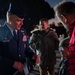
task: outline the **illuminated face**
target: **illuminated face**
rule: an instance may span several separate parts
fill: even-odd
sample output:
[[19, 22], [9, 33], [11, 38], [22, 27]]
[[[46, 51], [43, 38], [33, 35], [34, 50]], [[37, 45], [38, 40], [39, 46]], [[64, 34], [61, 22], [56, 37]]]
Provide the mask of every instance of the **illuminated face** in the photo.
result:
[[46, 30], [49, 26], [48, 22], [44, 21], [42, 21], [41, 26], [41, 30]]
[[10, 17], [10, 24], [12, 28], [16, 30], [20, 30], [20, 29], [23, 24], [23, 22], [24, 18], [19, 18], [18, 16], [14, 15]]
[[58, 15], [56, 11], [56, 16], [58, 19], [63, 25], [67, 30], [68, 31], [69, 30], [67, 21], [67, 17], [66, 17], [63, 15]]

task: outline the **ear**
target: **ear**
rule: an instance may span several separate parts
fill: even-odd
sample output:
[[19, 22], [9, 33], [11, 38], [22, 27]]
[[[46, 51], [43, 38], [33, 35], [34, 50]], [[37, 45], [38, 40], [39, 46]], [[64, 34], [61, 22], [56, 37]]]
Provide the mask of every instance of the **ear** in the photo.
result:
[[65, 23], [68, 21], [67, 17], [63, 15], [61, 15], [62, 19]]
[[13, 20], [12, 19], [12, 17], [9, 17], [9, 21]]

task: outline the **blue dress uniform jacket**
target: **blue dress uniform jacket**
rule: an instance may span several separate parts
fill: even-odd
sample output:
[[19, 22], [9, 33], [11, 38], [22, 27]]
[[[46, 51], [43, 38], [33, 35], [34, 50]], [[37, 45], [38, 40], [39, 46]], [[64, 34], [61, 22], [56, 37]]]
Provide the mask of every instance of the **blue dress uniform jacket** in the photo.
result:
[[[6, 24], [2, 27], [0, 27], [0, 75], [13, 75], [16, 70], [17, 69], [15, 69], [12, 67], [14, 63], [14, 61], [19, 61], [23, 63], [25, 63], [25, 57], [28, 56], [26, 57], [31, 57], [35, 54], [31, 51], [30, 52], [30, 48], [29, 51], [27, 47], [26, 48], [27, 45], [27, 40], [25, 38], [26, 35], [24, 31], [20, 30], [19, 33], [18, 39], [19, 37], [18, 41], [19, 39], [18, 43], [17, 41], [10, 31], [10, 30]], [[26, 46], [24, 46], [25, 44]]]

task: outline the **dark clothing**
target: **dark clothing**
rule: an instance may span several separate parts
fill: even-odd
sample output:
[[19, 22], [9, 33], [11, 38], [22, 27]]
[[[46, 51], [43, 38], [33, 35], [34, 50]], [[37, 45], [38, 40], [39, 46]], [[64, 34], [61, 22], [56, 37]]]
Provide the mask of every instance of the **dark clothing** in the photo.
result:
[[47, 29], [47, 32], [39, 30], [33, 32], [31, 37], [30, 40], [30, 48], [34, 50], [38, 50], [40, 53], [40, 58], [41, 62], [40, 60], [40, 65], [44, 66], [49, 67], [50, 64], [50, 67], [55, 65], [56, 63], [56, 55], [55, 50], [59, 49], [58, 48], [58, 44], [59, 44], [58, 38], [55, 32], [51, 29]]
[[25, 35], [26, 36], [28, 35], [24, 34], [25, 30], [24, 32], [19, 31], [18, 37], [18, 41], [15, 37], [15, 36], [12, 35], [7, 25], [5, 24], [4, 26], [0, 28], [0, 75], [13, 75], [13, 73], [17, 70], [12, 67], [14, 63], [14, 61], [19, 61], [23, 63], [25, 63], [26, 60], [25, 59], [26, 56], [32, 57], [34, 53], [33, 52], [28, 50], [27, 47], [25, 49], [24, 46], [25, 45], [28, 43], [26, 42], [27, 40], [24, 41], [23, 39]]
[[50, 65], [52, 64], [48, 65], [48, 67], [43, 65], [40, 65], [39, 69], [40, 67], [40, 71], [41, 75], [48, 75], [48, 73], [49, 71], [50, 75], [53, 75], [54, 69], [54, 65]]
[[63, 58], [60, 63], [59, 66], [59, 70], [58, 75], [69, 75], [68, 64], [68, 59], [67, 58]]

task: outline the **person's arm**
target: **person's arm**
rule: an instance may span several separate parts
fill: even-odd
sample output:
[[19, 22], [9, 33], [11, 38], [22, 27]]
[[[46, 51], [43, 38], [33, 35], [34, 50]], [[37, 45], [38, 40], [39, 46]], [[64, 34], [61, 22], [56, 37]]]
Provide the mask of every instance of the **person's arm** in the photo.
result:
[[3, 53], [1, 46], [3, 45], [1, 43], [3, 42], [0, 42], [0, 62], [1, 64], [0, 65], [3, 64], [9, 65], [7, 64], [12, 65], [13, 65], [14, 61], [11, 59], [4, 56], [4, 51]]
[[[39, 56], [36, 54], [36, 44], [35, 44], [36, 42], [35, 40], [37, 40], [33, 37], [32, 39], [29, 39], [28, 45], [27, 48], [25, 52], [27, 57], [29, 57], [29, 58], [31, 62], [36, 63], [37, 62], [37, 63], [40, 61], [38, 59], [39, 59]], [[30, 47], [30, 46], [32, 46]], [[31, 42], [32, 41], [32, 42]], [[34, 44], [33, 43], [34, 43]], [[31, 45], [32, 44], [32, 45]], [[35, 45], [34, 44], [35, 44]], [[32, 47], [32, 48], [31, 48]]]
[[9, 57], [6, 57], [4, 54], [4, 52], [2, 48], [2, 42], [0, 42], [0, 66], [2, 69], [4, 64], [6, 68], [7, 66], [8, 68], [8, 65], [13, 68], [19, 71], [20, 72], [24, 71], [23, 70], [24, 64], [23, 64], [20, 62], [14, 60]]
[[32, 35], [30, 38], [29, 42], [29, 46], [31, 50], [36, 50], [36, 36], [37, 35], [33, 34]]

